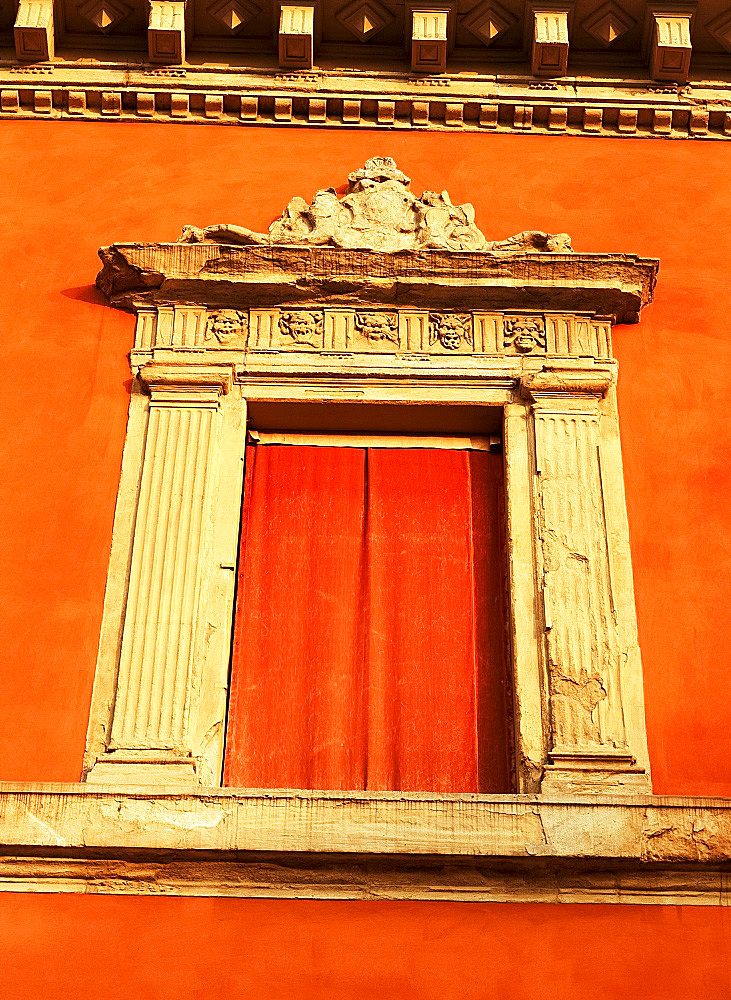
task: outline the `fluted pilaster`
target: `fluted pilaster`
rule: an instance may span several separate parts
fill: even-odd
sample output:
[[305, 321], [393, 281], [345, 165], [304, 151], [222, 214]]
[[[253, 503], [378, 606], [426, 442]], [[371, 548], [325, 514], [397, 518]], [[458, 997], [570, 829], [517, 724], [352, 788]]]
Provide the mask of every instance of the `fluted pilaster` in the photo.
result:
[[631, 651], [623, 647], [620, 635], [608, 538], [607, 503], [603, 484], [600, 428], [602, 417], [600, 402], [610, 386], [608, 376], [592, 375], [587, 378], [564, 374], [554, 379], [544, 374], [525, 380], [532, 403], [535, 440], [535, 521], [538, 550], [539, 591], [542, 598], [550, 714], [550, 742], [544, 789], [570, 787], [577, 791], [598, 784], [636, 785], [647, 779], [643, 768], [638, 765], [625, 721], [623, 694]]

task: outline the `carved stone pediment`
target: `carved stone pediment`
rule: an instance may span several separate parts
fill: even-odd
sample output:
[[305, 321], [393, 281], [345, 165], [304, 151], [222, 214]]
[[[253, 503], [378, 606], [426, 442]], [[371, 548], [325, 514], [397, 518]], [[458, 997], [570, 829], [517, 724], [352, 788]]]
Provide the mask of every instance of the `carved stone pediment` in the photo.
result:
[[[390, 158], [374, 158], [349, 176], [349, 191], [340, 199], [333, 188], [318, 192], [310, 204], [296, 197], [265, 234], [236, 226], [186, 227], [180, 240], [170, 244], [120, 243], [99, 250], [104, 267], [96, 279], [100, 289], [122, 308], [192, 304], [235, 311], [253, 308], [291, 308], [313, 302], [361, 310], [400, 307], [464, 313], [471, 310], [548, 311], [592, 313], [619, 322], [635, 322], [642, 307], [651, 301], [658, 262], [620, 254], [579, 254], [572, 251], [568, 236], [529, 231], [506, 240], [489, 242], [476, 226], [472, 205], [453, 205], [447, 193], [426, 192], [418, 199], [409, 189], [410, 182]], [[516, 331], [516, 351], [527, 352], [541, 343], [540, 331]], [[230, 316], [213, 331], [218, 341], [234, 339], [235, 318]], [[395, 341], [393, 330], [383, 328], [368, 335], [373, 342]], [[457, 345], [458, 329], [446, 341]]]
[[447, 192], [425, 191], [418, 199], [410, 190], [410, 179], [399, 170], [391, 157], [376, 157], [368, 160], [364, 167], [349, 175], [349, 190], [341, 199], [334, 188], [319, 190], [309, 204], [300, 197], [293, 198], [281, 216], [273, 222], [267, 233], [258, 233], [241, 226], [227, 224], [211, 225], [202, 229], [192, 226], [185, 226], [179, 242], [186, 243], [209, 241], [242, 245], [281, 246], [332, 246], [344, 249], [371, 250], [390, 253], [401, 251], [432, 249], [463, 250], [494, 250], [506, 252], [571, 252], [568, 234], [551, 235], [541, 232], [524, 232], [507, 240], [489, 242], [476, 226], [474, 209], [471, 204], [454, 205]]

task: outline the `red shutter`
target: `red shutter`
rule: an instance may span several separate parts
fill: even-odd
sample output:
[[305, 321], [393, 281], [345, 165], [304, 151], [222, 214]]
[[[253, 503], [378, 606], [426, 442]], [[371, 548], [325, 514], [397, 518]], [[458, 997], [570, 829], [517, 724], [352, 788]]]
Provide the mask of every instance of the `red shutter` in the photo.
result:
[[510, 791], [509, 722], [504, 629], [501, 496], [502, 457], [488, 453], [429, 449], [371, 449], [277, 446], [250, 447], [248, 452], [225, 776], [227, 786], [452, 791]]

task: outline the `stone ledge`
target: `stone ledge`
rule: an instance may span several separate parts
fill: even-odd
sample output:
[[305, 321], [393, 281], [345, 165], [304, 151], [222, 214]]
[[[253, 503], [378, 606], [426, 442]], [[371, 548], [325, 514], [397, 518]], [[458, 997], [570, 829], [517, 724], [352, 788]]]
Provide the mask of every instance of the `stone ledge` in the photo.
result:
[[616, 322], [636, 322], [641, 309], [652, 300], [659, 261], [620, 254], [605, 254], [430, 250], [388, 253], [366, 250], [343, 250], [335, 247], [243, 246], [207, 242], [163, 244], [121, 243], [99, 250], [103, 266], [96, 280], [99, 287], [118, 307], [197, 302], [213, 305], [255, 305], [260, 308], [286, 303], [334, 302], [341, 305], [391, 303], [396, 292], [400, 306], [479, 308], [563, 310], [613, 317]]
[[626, 861], [672, 865], [728, 862], [731, 846], [731, 800], [641, 796], [599, 796], [556, 799], [537, 796], [438, 795], [426, 793], [380, 793], [273, 790], [204, 789], [200, 790], [74, 785], [1, 785], [0, 790], [0, 843], [4, 857], [23, 851], [45, 856], [78, 851], [113, 852], [116, 858], [142, 851], [184, 852], [189, 858], [205, 853], [212, 856], [243, 852], [367, 856], [422, 855], [511, 860]]

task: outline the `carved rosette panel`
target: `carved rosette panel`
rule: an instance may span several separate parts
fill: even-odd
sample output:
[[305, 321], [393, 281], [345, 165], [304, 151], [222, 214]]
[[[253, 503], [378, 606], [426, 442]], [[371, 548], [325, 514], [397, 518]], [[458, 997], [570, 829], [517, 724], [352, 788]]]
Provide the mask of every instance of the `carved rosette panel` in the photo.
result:
[[309, 351], [390, 354], [409, 352], [445, 355], [471, 353], [480, 355], [528, 357], [545, 354], [553, 356], [611, 358], [610, 321], [586, 316], [558, 314], [503, 314], [495, 312], [436, 313], [411, 308], [399, 310], [357, 309], [325, 307], [304, 310], [296, 308], [251, 309], [243, 308], [210, 309], [192, 304], [139, 309], [134, 350], [149, 353], [159, 350], [190, 349], [232, 351]]

